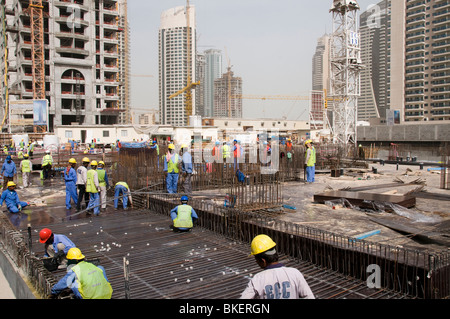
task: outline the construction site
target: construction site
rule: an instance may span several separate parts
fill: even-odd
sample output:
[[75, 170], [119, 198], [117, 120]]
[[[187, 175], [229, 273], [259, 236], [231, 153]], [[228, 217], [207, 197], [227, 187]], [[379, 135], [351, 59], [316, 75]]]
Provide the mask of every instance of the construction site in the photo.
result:
[[[89, 262], [103, 266], [113, 290], [112, 299], [207, 299], [230, 300], [240, 298], [250, 279], [262, 270], [250, 255], [251, 239], [260, 234], [267, 234], [275, 241], [281, 264], [301, 270], [316, 299], [448, 299], [450, 295], [450, 218], [449, 214], [450, 188], [450, 144], [446, 139], [432, 142], [434, 160], [405, 156], [395, 143], [373, 143], [357, 138], [357, 103], [360, 70], [359, 46], [347, 38], [351, 32], [357, 32], [356, 17], [358, 7], [355, 1], [335, 1], [330, 11], [334, 20], [331, 68], [331, 91], [320, 98], [323, 125], [332, 131], [330, 140], [314, 142], [316, 157], [314, 182], [308, 182], [306, 177], [305, 142], [297, 137], [289, 148], [279, 137], [260, 134], [256, 143], [243, 143], [239, 161], [209, 161], [207, 155], [214, 144], [188, 135], [188, 148], [193, 157], [192, 193], [184, 194], [182, 176], [178, 181], [176, 194], [168, 193], [164, 168], [169, 143], [159, 143], [158, 151], [147, 142], [126, 141], [121, 147], [89, 146], [89, 140], [72, 148], [70, 144], [36, 148], [32, 156], [31, 186], [24, 187], [20, 171], [14, 178], [20, 199], [31, 204], [16, 214], [3, 207], [0, 216], [0, 266], [12, 295], [8, 298], [25, 299], [45, 299], [50, 297], [52, 288], [66, 273], [66, 269], [50, 269], [44, 261], [44, 245], [39, 242], [39, 232], [47, 227], [57, 234], [64, 234], [74, 242]], [[110, 105], [104, 114], [90, 113], [81, 96], [91, 81], [79, 73], [62, 73], [70, 99], [61, 114], [53, 112], [52, 121], [39, 122], [22, 108], [14, 113], [5, 112], [5, 120], [13, 130], [2, 134], [0, 140], [6, 145], [28, 124], [30, 140], [41, 141], [46, 139], [53, 124], [118, 124], [123, 116], [118, 110], [118, 87], [101, 88], [112, 94], [97, 97], [99, 103]], [[66, 189], [63, 174], [72, 158], [80, 165], [86, 156], [91, 161], [103, 161], [109, 180], [106, 209], [97, 216], [89, 213], [87, 207], [66, 209]], [[49, 9], [47, 1], [30, 1], [28, 9], [20, 14], [22, 20], [30, 20], [32, 49], [32, 76], [26, 81], [30, 100], [52, 100], [46, 96], [43, 37], [33, 26], [34, 21], [43, 30], [43, 13]], [[173, 232], [170, 211], [179, 204], [182, 195], [188, 195], [190, 204], [198, 215], [198, 223], [190, 232]], [[192, 91], [199, 84], [191, 78], [191, 57], [188, 53], [186, 87], [168, 96], [167, 100], [182, 96], [185, 112], [179, 120], [191, 120], [193, 113]], [[112, 36], [107, 25], [101, 32], [106, 38], [116, 37], [118, 30], [114, 23], [118, 8], [116, 1], [95, 1], [98, 15], [104, 23], [112, 22], [114, 31]], [[113, 56], [92, 67], [100, 78], [108, 82], [117, 76], [115, 68], [118, 57]], [[129, 186], [132, 205], [125, 210], [121, 203], [115, 208], [114, 184], [125, 181]], [[50, 178], [41, 178], [42, 158], [51, 149], [53, 160]], [[83, 54], [75, 43], [71, 48], [60, 46], [61, 57]], [[224, 88], [227, 98], [223, 116], [232, 114], [230, 86]], [[189, 1], [186, 2], [187, 38], [190, 39]], [[61, 13], [67, 11], [67, 1], [55, 1]], [[413, 143], [414, 150], [429, 147], [428, 142]], [[16, 165], [20, 162], [16, 150], [9, 150]], [[221, 135], [220, 142], [231, 144], [233, 138]], [[73, 293], [59, 294], [58, 299], [72, 299]], [[99, 56], [111, 48], [106, 39]], [[26, 1], [16, 1], [15, 5], [25, 8]], [[113, 69], [109, 73], [102, 68], [108, 63]], [[228, 69], [229, 76], [223, 80], [231, 83], [232, 71]], [[180, 148], [180, 141], [175, 141], [176, 153]], [[148, 134], [149, 142], [159, 138]], [[5, 151], [0, 157], [5, 163], [7, 155]], [[78, 1], [84, 13], [83, 1]], [[187, 53], [191, 44], [187, 40]]]

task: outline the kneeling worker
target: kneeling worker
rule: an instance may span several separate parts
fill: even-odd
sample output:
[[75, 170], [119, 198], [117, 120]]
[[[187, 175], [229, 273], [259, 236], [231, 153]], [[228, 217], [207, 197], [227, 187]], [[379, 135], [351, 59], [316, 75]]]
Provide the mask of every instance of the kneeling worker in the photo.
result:
[[27, 206], [29, 206], [29, 202], [23, 202], [19, 200], [19, 197], [15, 189], [16, 184], [12, 181], [7, 182], [7, 188], [2, 194], [0, 200], [0, 208], [5, 201], [8, 211], [14, 214], [17, 213]]
[[311, 290], [304, 277], [298, 269], [291, 267], [286, 267], [282, 264], [278, 262], [278, 254], [276, 248], [276, 244], [268, 235], [258, 235], [253, 240], [251, 244], [251, 253], [255, 258], [257, 263], [264, 271], [257, 274], [251, 279], [247, 287], [241, 295], [241, 299], [315, 299]]
[[45, 228], [40, 231], [39, 236], [39, 242], [45, 244], [45, 248], [44, 257], [52, 257], [56, 259], [58, 263], [58, 268], [61, 269], [67, 267], [67, 260], [66, 255], [70, 249], [76, 247], [74, 243], [66, 236], [61, 234], [54, 234], [49, 228]]
[[173, 225], [170, 227], [175, 231], [186, 232], [191, 230], [196, 223], [198, 219], [198, 217], [194, 209], [189, 205], [187, 205], [188, 201], [188, 196], [181, 196], [181, 202], [182, 204], [178, 206], [171, 210], [170, 215], [173, 221]]
[[101, 266], [96, 266], [91, 263], [84, 261], [85, 257], [78, 248], [72, 248], [67, 252], [68, 266], [69, 270], [65, 276], [56, 284], [52, 287], [51, 294], [53, 298], [68, 288], [70, 288], [75, 296], [75, 299], [111, 299], [113, 290], [106, 276], [105, 269]]

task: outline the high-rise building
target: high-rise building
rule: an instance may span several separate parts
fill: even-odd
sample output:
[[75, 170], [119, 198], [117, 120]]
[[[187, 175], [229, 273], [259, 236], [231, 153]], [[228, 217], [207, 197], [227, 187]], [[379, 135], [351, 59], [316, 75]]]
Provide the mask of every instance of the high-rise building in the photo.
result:
[[[63, 1], [49, 0], [43, 2], [43, 22], [42, 26], [45, 62], [45, 97], [49, 102], [49, 127], [51, 131], [55, 125], [70, 125], [75, 122], [83, 124], [118, 124], [121, 111], [119, 101], [119, 57], [120, 35], [119, 23], [121, 16], [119, 10], [119, 0], [83, 0]], [[3, 53], [8, 49], [8, 60], [5, 61], [6, 54], [2, 54], [2, 65], [8, 64], [8, 68], [1, 67], [1, 78], [8, 78], [8, 87], [1, 81], [2, 107], [6, 104], [5, 96], [8, 89], [9, 101], [28, 99], [33, 99], [33, 85], [32, 28], [29, 10], [29, 0], [0, 0], [4, 14], [1, 18], [3, 26], [0, 47]]]
[[200, 82], [200, 85], [196, 86], [195, 92], [196, 100], [195, 115], [201, 116], [205, 116], [205, 108], [204, 104], [205, 96], [205, 78], [206, 66], [205, 53], [196, 53], [196, 82]]
[[330, 86], [330, 36], [325, 34], [325, 35], [318, 39], [315, 53], [312, 59], [312, 86], [310, 114], [310, 119], [311, 127], [318, 130], [323, 129], [327, 127], [326, 119], [324, 111], [324, 102], [325, 92], [329, 92]]
[[446, 0], [406, 0], [404, 1], [392, 1], [391, 8], [391, 109], [400, 111], [401, 120], [406, 122], [421, 121], [435, 121], [450, 120], [450, 33], [448, 32], [450, 16], [450, 2]]
[[214, 81], [222, 76], [222, 54], [220, 50], [215, 49], [211, 49], [204, 52], [205, 56], [205, 67], [204, 90], [204, 117], [212, 117], [214, 113]]
[[358, 121], [367, 120], [375, 118], [379, 118], [382, 123], [386, 118], [386, 110], [390, 109], [390, 61], [391, 33], [390, 22], [391, 16], [390, 12], [391, 8], [391, 0], [383, 0], [377, 4], [370, 7], [361, 14], [360, 21], [361, 47], [361, 59], [364, 67], [361, 71], [361, 93], [358, 99]]
[[323, 91], [325, 88], [328, 92], [330, 87], [329, 78], [329, 74], [330, 68], [329, 64], [330, 48], [330, 39], [329, 35], [325, 35], [318, 39], [315, 53], [312, 60], [312, 89], [315, 91]]
[[214, 81], [214, 117], [242, 118], [242, 98], [240, 97], [242, 94], [242, 79], [239, 77], [235, 77], [232, 71], [229, 68], [227, 73], [224, 73], [222, 77]]
[[[188, 67], [191, 71], [190, 78], [192, 82], [197, 78], [195, 73], [196, 39], [195, 16], [195, 7], [190, 6], [189, 13], [189, 33], [187, 27], [188, 25], [186, 7], [180, 6], [164, 11], [161, 16], [161, 20], [159, 32], [159, 78], [160, 120], [161, 124], [165, 124], [177, 126], [185, 126], [189, 122], [186, 113], [186, 98], [185, 94], [181, 94], [169, 100], [169, 97], [187, 86], [188, 78]], [[192, 114], [196, 114], [195, 107], [195, 90], [192, 90]], [[188, 54], [188, 32], [190, 35], [190, 54]]]
[[118, 21], [119, 31], [119, 41], [118, 52], [119, 56], [118, 63], [119, 70], [118, 77], [120, 84], [118, 89], [119, 91], [119, 109], [124, 110], [124, 111], [120, 113], [119, 122], [121, 124], [130, 124], [131, 122], [130, 104], [131, 100], [130, 95], [130, 54], [130, 25], [128, 20], [127, 7], [127, 0], [119, 0], [119, 17]]

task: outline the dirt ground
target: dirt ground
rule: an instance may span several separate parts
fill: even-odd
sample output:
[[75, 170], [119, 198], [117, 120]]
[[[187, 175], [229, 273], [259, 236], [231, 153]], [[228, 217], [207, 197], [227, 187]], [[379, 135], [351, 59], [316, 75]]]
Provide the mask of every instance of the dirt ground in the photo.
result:
[[[375, 188], [363, 191], [381, 194], [402, 195], [408, 192], [416, 190], [423, 185], [422, 191], [439, 194], [450, 195], [450, 191], [440, 189], [440, 171], [430, 170], [425, 166], [421, 171], [420, 166], [412, 165], [392, 165], [383, 165], [378, 164], [369, 164], [369, 169], [344, 169], [344, 175], [332, 178], [329, 172], [316, 174], [314, 183], [295, 182], [283, 183], [283, 202], [287, 205], [295, 207], [297, 209], [284, 209], [284, 214], [280, 215], [280, 219], [314, 228], [318, 228], [345, 236], [355, 237], [358, 235], [380, 229], [380, 233], [366, 238], [368, 241], [398, 246], [441, 251], [450, 249], [450, 201], [416, 198], [416, 207], [408, 208], [396, 206], [394, 210], [390, 212], [383, 210], [364, 210], [357, 207], [350, 208], [338, 203], [332, 203], [323, 204], [314, 202], [314, 195], [331, 190], [339, 190], [350, 188], [372, 186], [379, 185]], [[422, 235], [427, 234], [426, 238], [408, 233], [400, 232], [373, 221], [374, 218], [393, 222], [401, 227], [409, 227], [418, 231]], [[407, 184], [414, 182], [420, 183], [410, 186], [401, 186], [400, 180]], [[397, 183], [398, 187], [382, 187], [384, 185]], [[372, 166], [377, 169], [376, 175], [372, 171]]]

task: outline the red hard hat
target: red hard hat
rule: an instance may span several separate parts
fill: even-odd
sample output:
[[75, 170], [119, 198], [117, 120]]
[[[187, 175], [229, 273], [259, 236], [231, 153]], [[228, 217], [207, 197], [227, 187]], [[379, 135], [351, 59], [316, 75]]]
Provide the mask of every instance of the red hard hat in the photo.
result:
[[52, 235], [52, 231], [50, 229], [46, 228], [45, 228], [41, 230], [39, 235], [40, 239], [38, 240], [42, 243], [45, 243], [50, 237]]

